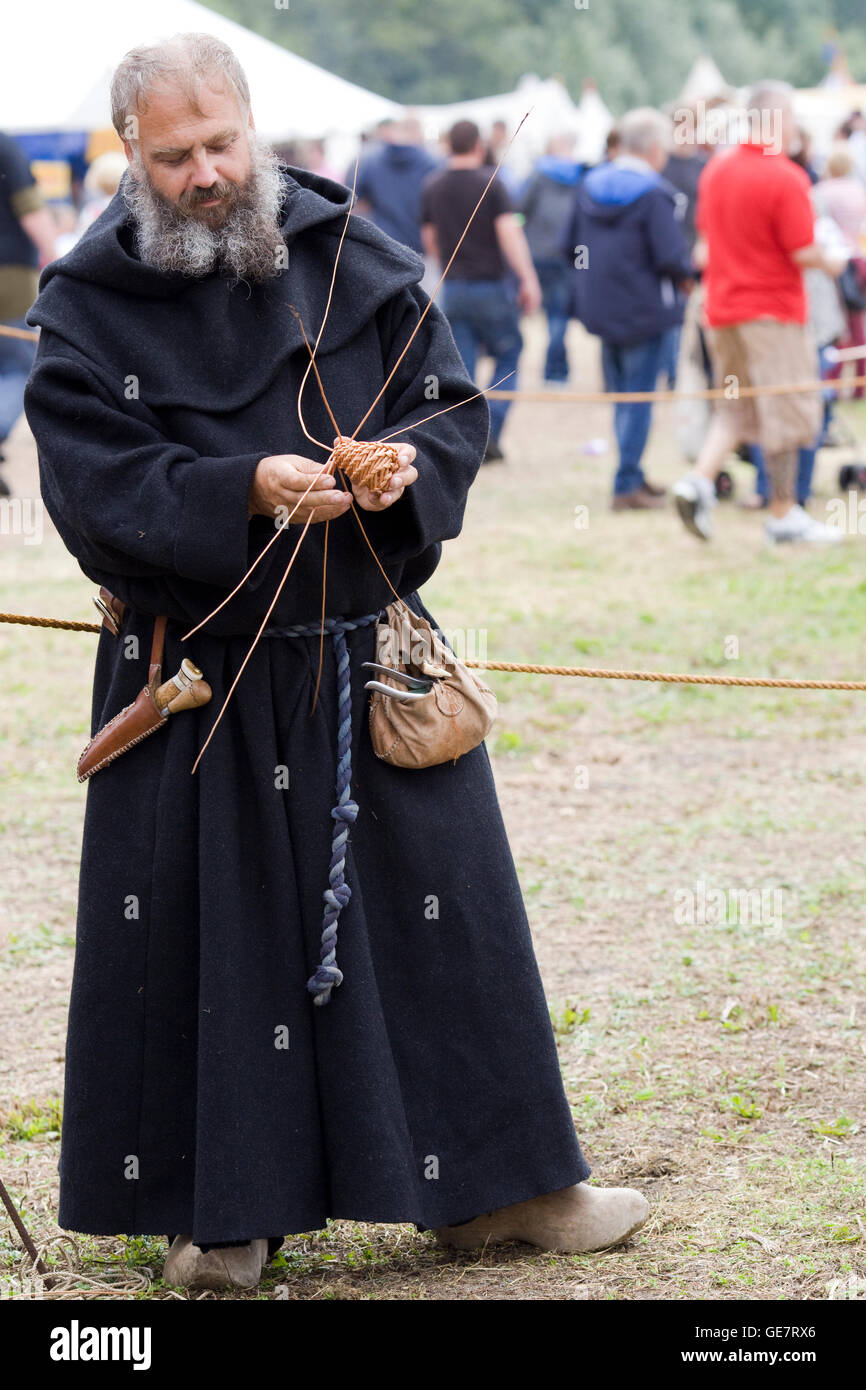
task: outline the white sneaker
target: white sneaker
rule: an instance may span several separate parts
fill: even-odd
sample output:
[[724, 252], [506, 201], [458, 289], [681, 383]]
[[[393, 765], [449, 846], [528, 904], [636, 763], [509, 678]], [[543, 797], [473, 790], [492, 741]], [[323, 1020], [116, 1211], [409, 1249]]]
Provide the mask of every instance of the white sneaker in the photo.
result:
[[712, 513], [717, 503], [715, 488], [712, 482], [701, 474], [693, 472], [685, 476], [674, 486], [672, 493], [677, 510], [686, 528], [693, 534], [703, 540], [709, 540], [713, 533]]
[[765, 532], [768, 543], [773, 544], [785, 542], [804, 541], [814, 543], [839, 543], [843, 538], [842, 531], [837, 527], [820, 522], [812, 517], [800, 505], [793, 505], [787, 513], [781, 518], [770, 517], [765, 524]]

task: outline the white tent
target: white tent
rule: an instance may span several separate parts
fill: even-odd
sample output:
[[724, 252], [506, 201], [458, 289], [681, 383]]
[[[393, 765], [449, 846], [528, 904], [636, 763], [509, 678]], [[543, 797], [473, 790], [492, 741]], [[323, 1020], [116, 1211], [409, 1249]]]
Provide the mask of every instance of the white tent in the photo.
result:
[[728, 98], [732, 93], [732, 88], [724, 78], [715, 62], [709, 54], [703, 54], [696, 59], [678, 96], [678, 103], [685, 105], [702, 99], [706, 102]]
[[583, 162], [595, 164], [604, 158], [606, 138], [614, 123], [613, 115], [601, 97], [593, 81], [585, 81], [581, 99], [578, 108], [578, 124], [579, 128], [578, 149], [578, 156]]
[[547, 139], [552, 135], [569, 131], [580, 135], [580, 113], [562, 83], [556, 78], [541, 80], [537, 76], [527, 75], [521, 79], [516, 89], [509, 93], [442, 105], [414, 107], [413, 112], [421, 119], [426, 139], [433, 141], [459, 119], [473, 120], [486, 135], [492, 123], [501, 118], [512, 134], [527, 112], [529, 116], [514, 145], [507, 164], [520, 174], [528, 170], [534, 158], [543, 152]]
[[207, 32], [227, 42], [236, 53], [248, 77], [257, 129], [266, 139], [319, 136], [334, 133], [356, 134], [398, 109], [393, 102], [335, 76], [192, 0], [149, 0], [142, 4], [126, 4], [113, 0], [40, 0], [35, 4], [5, 7], [0, 55], [0, 128], [10, 133], [48, 131], [90, 131], [110, 128], [109, 86], [113, 69], [130, 48], [183, 32]]
[[839, 127], [854, 111], [866, 109], [866, 85], [846, 85], [838, 84], [798, 90], [794, 93], [794, 108], [798, 122], [812, 135], [815, 147], [815, 153], [821, 156], [825, 154]]

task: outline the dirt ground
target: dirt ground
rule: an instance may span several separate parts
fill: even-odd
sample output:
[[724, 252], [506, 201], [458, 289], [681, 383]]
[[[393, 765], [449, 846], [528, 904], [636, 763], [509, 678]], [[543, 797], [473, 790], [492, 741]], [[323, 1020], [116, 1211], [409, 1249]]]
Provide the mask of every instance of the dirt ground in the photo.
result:
[[[413, 1228], [333, 1223], [327, 1231], [290, 1237], [253, 1299], [814, 1299], [866, 1297], [864, 1093], [864, 974], [866, 693], [762, 691], [490, 674], [501, 704], [491, 746], [500, 797], [522, 883], [578, 1133], [600, 1184], [638, 1186], [652, 1202], [651, 1221], [625, 1249], [586, 1257], [551, 1256], [518, 1245], [452, 1258]], [[766, 550], [759, 516], [725, 506], [711, 546], [686, 536], [672, 512], [614, 515], [607, 509], [613, 454], [587, 452], [587, 441], [612, 438], [608, 408], [557, 404], [516, 406], [506, 431], [508, 463], [481, 470], [460, 540], [450, 543], [425, 597], [441, 624], [486, 645], [487, 658], [607, 667], [862, 679], [866, 673], [864, 543], [854, 502], [852, 533], [834, 551]], [[0, 627], [0, 825], [0, 1169], [57, 1281], [47, 1298], [179, 1298], [160, 1283], [162, 1241], [63, 1234], [54, 1222], [66, 1002], [73, 956], [76, 879], [84, 796], [72, 770], [89, 722], [90, 637]], [[0, 609], [88, 618], [90, 590], [47, 523], [42, 544], [0, 534]], [[669, 485], [683, 471], [670, 408], [659, 408], [647, 463], [648, 475]], [[38, 1293], [8, 1222], [0, 1217], [0, 1293], [15, 1298]], [[36, 491], [34, 447], [22, 423], [14, 436], [7, 475], [21, 497]], [[848, 449], [821, 452], [813, 509], [822, 516]], [[595, 348], [574, 332], [575, 378], [583, 388], [597, 384]], [[866, 413], [851, 404], [841, 414], [866, 451]], [[532, 326], [524, 385], [537, 381], [540, 337]], [[735, 465], [738, 496], [748, 492], [750, 469]]]

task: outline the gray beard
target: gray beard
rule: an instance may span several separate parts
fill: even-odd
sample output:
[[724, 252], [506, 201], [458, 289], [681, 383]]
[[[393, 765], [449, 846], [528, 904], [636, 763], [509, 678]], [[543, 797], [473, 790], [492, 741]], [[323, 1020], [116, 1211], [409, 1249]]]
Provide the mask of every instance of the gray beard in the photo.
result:
[[124, 180], [123, 196], [134, 220], [136, 251], [142, 261], [161, 273], [178, 273], [201, 278], [218, 268], [233, 272], [238, 280], [263, 281], [276, 276], [285, 266], [285, 246], [278, 229], [279, 214], [287, 187], [287, 178], [275, 153], [254, 135], [250, 139], [252, 165], [250, 175], [243, 185], [218, 185], [220, 192], [227, 192], [232, 202], [222, 225], [210, 227], [165, 198], [157, 191], [136, 153], [129, 177]]

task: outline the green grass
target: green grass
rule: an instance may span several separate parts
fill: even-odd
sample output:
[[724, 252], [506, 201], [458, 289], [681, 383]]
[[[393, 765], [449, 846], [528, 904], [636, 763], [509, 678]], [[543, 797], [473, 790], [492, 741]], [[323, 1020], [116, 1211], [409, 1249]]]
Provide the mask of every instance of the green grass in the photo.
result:
[[[520, 1298], [823, 1299], [832, 1281], [866, 1276], [866, 1148], [860, 1112], [866, 1009], [862, 927], [866, 901], [862, 787], [866, 778], [866, 694], [729, 689], [491, 673], [501, 712], [488, 742], [546, 989], [568, 1100], [597, 1182], [640, 1186], [654, 1207], [646, 1232], [626, 1251], [601, 1256], [551, 1256], [525, 1249], [448, 1259], [415, 1228], [336, 1222], [288, 1241], [253, 1298]], [[450, 544], [423, 597], [443, 627], [482, 629], [490, 660], [763, 676], [866, 678], [866, 537], [852, 536], [834, 552], [763, 549], [760, 518], [723, 506], [712, 546], [687, 537], [672, 514], [612, 515], [606, 506], [611, 462], [582, 456], [580, 440], [609, 430], [607, 411], [538, 406], [512, 416], [508, 465], [484, 470], [471, 494], [463, 536]], [[17, 1008], [22, 1094], [0, 1118], [8, 1180], [41, 1238], [54, 1237], [60, 1048], [43, 1095], [29, 1086], [27, 1066], [41, 1041], [41, 987], [69, 974], [83, 794], [73, 768], [87, 733], [94, 638], [0, 628], [0, 740], [5, 748], [0, 875], [8, 921], [0, 981]], [[6, 547], [0, 557], [1, 607], [89, 619], [89, 585], [52, 537], [41, 547]], [[156, 1237], [76, 1237], [77, 1255], [58, 1242], [47, 1259], [87, 1279], [122, 1281], [127, 1298], [168, 1297], [159, 1279], [164, 1244]], [[725, 907], [718, 923], [676, 920], [677, 895], [700, 881], [721, 890]], [[680, 472], [666, 414], [659, 410], [647, 472], [669, 484]], [[736, 894], [767, 887], [783, 893], [780, 923], [740, 919]], [[819, 458], [817, 514], [834, 494], [839, 451]], [[18, 1267], [18, 1247], [0, 1228], [0, 1270]], [[852, 426], [866, 438], [866, 408], [845, 406]], [[574, 506], [589, 506], [589, 527], [574, 530]], [[751, 472], [736, 464], [737, 487], [745, 492]]]
[[17, 1141], [30, 1141], [38, 1138], [45, 1139], [58, 1139], [62, 1121], [62, 1103], [57, 1097], [43, 1102], [28, 1101], [19, 1107], [0, 1113], [0, 1140]]

